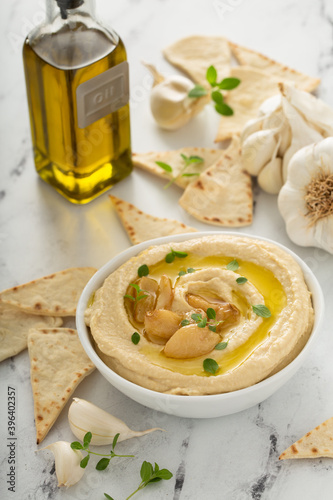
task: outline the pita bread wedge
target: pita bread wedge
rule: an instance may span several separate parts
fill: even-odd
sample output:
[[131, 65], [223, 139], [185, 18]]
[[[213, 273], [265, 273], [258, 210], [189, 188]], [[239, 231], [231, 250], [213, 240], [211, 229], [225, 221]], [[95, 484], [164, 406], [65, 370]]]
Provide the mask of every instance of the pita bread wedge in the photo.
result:
[[321, 79], [309, 76], [282, 64], [273, 60], [262, 54], [253, 50], [240, 46], [231, 42], [229, 42], [230, 47], [234, 56], [241, 65], [251, 66], [256, 69], [262, 70], [272, 75], [274, 78], [288, 82], [294, 82], [299, 89], [310, 92], [317, 88]]
[[198, 35], [187, 37], [177, 41], [163, 50], [163, 54], [168, 61], [188, 75], [194, 82], [205, 86], [209, 86], [206, 77], [206, 73], [209, 66], [214, 65], [218, 73], [219, 80], [227, 76], [229, 72], [231, 55], [228, 42], [225, 38], [218, 36], [203, 36]]
[[48, 317], [28, 314], [15, 307], [0, 302], [0, 361], [1, 361], [17, 354], [27, 348], [27, 343], [28, 333], [30, 328], [39, 328], [58, 327], [62, 325], [62, 319], [49, 316]]
[[35, 314], [45, 316], [75, 316], [76, 309], [76, 305], [84, 287], [89, 280], [96, 271], [96, 269], [91, 267], [83, 267], [81, 268], [70, 268], [44, 277], [10, 289], [5, 290], [0, 293], [0, 302], [11, 305], [31, 314]]
[[315, 458], [320, 457], [326, 457], [333, 458], [333, 416], [306, 434], [300, 439], [294, 443], [281, 454], [279, 458], [280, 460], [285, 459]]
[[189, 232], [196, 232], [197, 230], [176, 220], [155, 217], [143, 212], [133, 205], [110, 194], [109, 196], [114, 205], [118, 215], [132, 243], [137, 244], [150, 239], [160, 237]]
[[75, 389], [83, 379], [93, 371], [95, 367], [86, 354], [79, 340], [76, 330], [65, 328], [55, 328], [51, 329], [31, 329], [28, 338], [28, 345], [31, 369], [31, 380], [34, 403], [34, 411], [37, 436], [37, 444], [41, 443], [54, 423]]
[[234, 113], [232, 116], [224, 116], [221, 118], [217, 135], [215, 142], [219, 142], [230, 138], [236, 134], [240, 134], [247, 121], [257, 117], [258, 110], [263, 101], [272, 96], [280, 93], [278, 85], [278, 80], [274, 78], [268, 73], [246, 66], [231, 67], [230, 77], [240, 78], [241, 82], [238, 87], [226, 93], [225, 100], [229, 106], [233, 109]]
[[235, 137], [229, 147], [217, 162], [199, 176], [199, 178], [187, 187], [178, 203], [190, 214], [198, 220], [214, 225], [233, 227], [250, 225], [252, 222], [252, 189], [250, 176], [242, 169], [239, 138]]
[[[184, 189], [197, 177], [195, 176], [182, 176], [181, 174], [185, 164], [184, 160], [181, 155], [182, 153], [188, 157], [193, 156], [198, 156], [204, 160], [203, 162], [193, 163], [189, 165], [183, 173], [190, 173], [199, 174], [213, 164], [221, 156], [222, 152], [220, 149], [205, 148], [199, 147], [186, 147], [181, 149], [162, 152], [133, 153], [132, 158], [134, 166], [138, 167], [166, 180], [175, 179], [174, 183]], [[172, 167], [172, 172], [168, 173], [155, 163], [157, 161], [165, 163]]]

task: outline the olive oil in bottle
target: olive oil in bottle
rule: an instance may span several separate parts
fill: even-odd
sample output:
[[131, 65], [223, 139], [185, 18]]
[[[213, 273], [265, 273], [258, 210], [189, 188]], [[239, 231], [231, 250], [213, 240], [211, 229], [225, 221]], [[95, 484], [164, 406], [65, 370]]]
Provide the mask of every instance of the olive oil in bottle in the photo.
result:
[[27, 36], [23, 50], [23, 54], [33, 147], [36, 169], [41, 178], [50, 184], [71, 202], [78, 203], [88, 202], [128, 175], [132, 171], [130, 136], [128, 65], [124, 46], [119, 36], [96, 21], [93, 16], [93, 0], [47, 0], [47, 22], [39, 26]]

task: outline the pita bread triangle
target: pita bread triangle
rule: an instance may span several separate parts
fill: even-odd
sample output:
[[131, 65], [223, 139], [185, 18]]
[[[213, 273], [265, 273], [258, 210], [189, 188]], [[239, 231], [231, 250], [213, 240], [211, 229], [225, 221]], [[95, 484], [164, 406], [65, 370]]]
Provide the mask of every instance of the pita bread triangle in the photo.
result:
[[187, 187], [178, 203], [190, 214], [197, 219], [212, 225], [235, 227], [250, 225], [252, 222], [252, 188], [250, 175], [243, 171], [241, 162], [240, 145], [239, 137], [235, 137], [229, 147], [215, 164], [201, 174], [197, 180]]
[[217, 136], [214, 142], [219, 142], [230, 138], [234, 135], [239, 135], [247, 121], [257, 117], [259, 106], [268, 98], [280, 93], [278, 85], [279, 81], [266, 72], [255, 69], [249, 66], [237, 66], [231, 68], [230, 76], [241, 80], [241, 83], [234, 89], [226, 93], [225, 102], [233, 109], [234, 114], [230, 116], [223, 116], [220, 121]]
[[31, 369], [31, 380], [34, 403], [34, 411], [37, 436], [37, 444], [41, 443], [58, 417], [71, 395], [82, 380], [93, 371], [95, 367], [86, 354], [79, 340], [76, 330], [65, 328], [55, 328], [51, 329], [31, 329], [28, 338], [28, 345]]
[[119, 217], [132, 243], [137, 244], [150, 239], [160, 237], [189, 232], [196, 232], [197, 230], [182, 223], [176, 220], [155, 217], [143, 212], [133, 205], [110, 194], [109, 196], [113, 203]]
[[[175, 184], [184, 189], [194, 180], [195, 176], [182, 176], [181, 174], [185, 164], [182, 154], [188, 157], [193, 156], [197, 156], [203, 159], [203, 162], [193, 163], [190, 164], [183, 173], [190, 173], [199, 174], [213, 164], [221, 155], [223, 151], [217, 149], [198, 147], [188, 147], [180, 149], [161, 152], [133, 153], [132, 157], [133, 163], [135, 166], [140, 168], [169, 181], [173, 178]], [[173, 172], [169, 173], [155, 163], [158, 161], [171, 166]]]
[[188, 75], [194, 82], [205, 86], [209, 86], [206, 77], [206, 73], [209, 66], [214, 65], [218, 73], [218, 78], [221, 79], [227, 76], [229, 72], [231, 55], [228, 42], [225, 38], [218, 36], [212, 36], [194, 35], [179, 40], [163, 50], [163, 54], [168, 61]]
[[300, 439], [294, 443], [280, 455], [279, 459], [294, 459], [307, 458], [326, 457], [333, 458], [333, 416], [306, 434]]
[[320, 83], [320, 79], [309, 76], [282, 64], [273, 60], [262, 54], [253, 50], [240, 46], [229, 41], [229, 44], [233, 54], [239, 63], [239, 64], [253, 67], [254, 68], [265, 71], [278, 80], [282, 80], [288, 82], [294, 82], [299, 89], [310, 92], [317, 88]]
[[30, 328], [39, 328], [58, 327], [62, 325], [62, 319], [58, 317], [31, 315], [15, 307], [0, 302], [0, 361], [1, 361], [17, 354], [27, 348], [27, 343], [28, 333]]
[[70, 268], [18, 286], [5, 290], [0, 293], [0, 302], [14, 306], [28, 313], [33, 314], [47, 316], [75, 316], [77, 302], [86, 284], [96, 271], [96, 269], [91, 267], [84, 267], [80, 268]]

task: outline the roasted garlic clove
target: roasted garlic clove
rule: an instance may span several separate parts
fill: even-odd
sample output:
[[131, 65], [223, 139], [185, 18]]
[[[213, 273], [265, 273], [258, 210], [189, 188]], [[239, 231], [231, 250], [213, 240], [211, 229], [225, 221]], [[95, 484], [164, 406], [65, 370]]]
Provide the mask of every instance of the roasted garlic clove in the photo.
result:
[[158, 294], [157, 298], [156, 309], [169, 309], [171, 306], [173, 301], [174, 293], [172, 286], [171, 281], [169, 277], [165, 275], [163, 275], [160, 280]]
[[152, 341], [158, 343], [163, 344], [180, 328], [180, 324], [182, 320], [182, 316], [170, 310], [156, 309], [155, 311], [149, 312], [145, 315], [144, 326], [145, 332], [148, 338]]
[[207, 354], [212, 351], [219, 341], [220, 340], [220, 336], [210, 330], [206, 327], [200, 329], [195, 323], [181, 328], [177, 331], [174, 334], [166, 344], [164, 348], [164, 354], [168, 357], [180, 359], [184, 359], [196, 357]]

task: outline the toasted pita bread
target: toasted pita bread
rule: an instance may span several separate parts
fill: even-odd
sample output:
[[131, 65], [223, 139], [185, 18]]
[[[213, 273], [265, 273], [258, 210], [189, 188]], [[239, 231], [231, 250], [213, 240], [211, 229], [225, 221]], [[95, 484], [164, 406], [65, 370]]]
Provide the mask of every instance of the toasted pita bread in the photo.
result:
[[5, 290], [0, 293], [0, 302], [11, 305], [31, 314], [35, 314], [45, 316], [75, 316], [77, 302], [86, 284], [96, 271], [96, 268], [86, 267], [80, 268], [71, 268], [61, 271], [13, 288]]
[[253, 68], [265, 71], [278, 80], [282, 80], [288, 82], [293, 82], [300, 89], [310, 92], [317, 88], [320, 83], [320, 79], [309, 76], [282, 64], [273, 60], [262, 54], [253, 50], [240, 46], [229, 41], [229, 44], [233, 54], [239, 63], [239, 64], [253, 67]]
[[35, 422], [37, 434], [37, 444], [41, 443], [54, 423], [75, 389], [82, 380], [93, 371], [95, 367], [86, 354], [79, 340], [76, 330], [65, 328], [54, 328], [52, 329], [36, 329], [30, 330], [28, 338], [28, 345], [31, 368], [31, 381], [33, 393]]
[[196, 232], [197, 230], [176, 220], [155, 217], [143, 212], [133, 205], [123, 200], [109, 194], [109, 196], [114, 205], [118, 215], [132, 243], [137, 244], [150, 239], [160, 237], [189, 232]]
[[200, 175], [198, 179], [187, 187], [178, 203], [189, 213], [198, 220], [214, 225], [234, 227], [250, 225], [252, 222], [252, 189], [250, 176], [242, 169], [239, 138], [235, 137], [229, 147], [216, 163]]
[[225, 38], [218, 36], [202, 36], [198, 35], [184, 38], [179, 40], [163, 50], [163, 54], [169, 62], [187, 74], [194, 82], [205, 86], [209, 86], [206, 77], [206, 73], [209, 66], [214, 65], [218, 73], [218, 80], [220, 80], [229, 74], [231, 54], [228, 42]]
[[247, 121], [257, 117], [258, 110], [263, 101], [272, 96], [280, 93], [278, 85], [278, 80], [274, 79], [270, 74], [250, 67], [240, 66], [231, 68], [230, 77], [240, 78], [241, 82], [238, 87], [226, 93], [225, 100], [235, 113], [231, 116], [223, 116], [220, 121], [218, 132], [215, 142], [219, 142], [230, 138], [236, 134], [240, 134]]
[[15, 307], [0, 302], [0, 361], [1, 361], [17, 354], [27, 348], [27, 343], [28, 333], [30, 328], [39, 328], [58, 327], [62, 325], [62, 319], [49, 316], [48, 317], [28, 314]]
[[294, 443], [280, 455], [279, 459], [294, 459], [307, 458], [328, 457], [333, 458], [333, 416], [306, 434], [300, 439]]
[[[185, 173], [192, 173], [199, 174], [213, 164], [221, 155], [223, 151], [219, 149], [215, 149], [198, 147], [188, 147], [180, 149], [162, 152], [133, 153], [132, 158], [134, 166], [141, 168], [157, 176], [168, 180], [175, 179], [174, 183], [184, 189], [197, 177], [189, 177], [180, 175], [185, 164], [181, 154], [188, 156], [186, 157], [197, 156], [203, 158], [203, 162], [190, 164], [186, 169]], [[168, 173], [156, 164], [156, 161], [166, 163], [172, 167], [172, 172]]]

